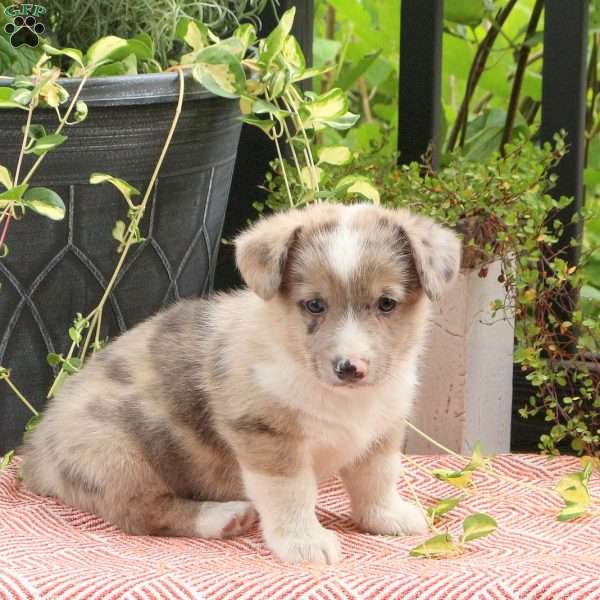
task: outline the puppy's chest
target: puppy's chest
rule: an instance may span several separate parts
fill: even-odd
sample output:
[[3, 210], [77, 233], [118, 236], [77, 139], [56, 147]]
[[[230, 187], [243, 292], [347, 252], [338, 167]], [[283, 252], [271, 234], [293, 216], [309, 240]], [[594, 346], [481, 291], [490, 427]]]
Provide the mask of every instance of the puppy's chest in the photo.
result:
[[304, 419], [303, 427], [312, 457], [315, 470], [320, 478], [327, 477], [364, 454], [376, 442], [389, 434], [391, 425], [400, 427], [403, 411], [397, 398], [394, 402], [385, 398], [379, 398], [379, 403], [370, 398], [365, 398], [363, 406], [347, 406], [338, 413], [333, 420], [310, 416]]

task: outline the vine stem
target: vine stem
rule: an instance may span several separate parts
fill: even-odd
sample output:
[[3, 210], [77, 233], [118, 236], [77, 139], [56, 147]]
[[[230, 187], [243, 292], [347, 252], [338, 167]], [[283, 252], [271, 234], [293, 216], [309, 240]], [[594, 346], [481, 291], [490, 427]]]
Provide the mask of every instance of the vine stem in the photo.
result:
[[[540, 487], [503, 475], [494, 470], [493, 467], [483, 464], [482, 468], [485, 472], [501, 480], [535, 491], [539, 493]], [[438, 442], [405, 419], [404, 423], [411, 429], [426, 440], [453, 457], [464, 460], [466, 458], [455, 452]], [[552, 493], [556, 497], [560, 498], [560, 495], [550, 488], [541, 488], [545, 491]]]
[[5, 375], [7, 376], [2, 377], [7, 384], [11, 389], [23, 403], [36, 417], [39, 416], [39, 412], [33, 407], [16, 386], [12, 382], [9, 375]]
[[[428, 514], [423, 505], [418, 497], [414, 488], [406, 474], [404, 469], [402, 466], [401, 473], [403, 478], [416, 504], [421, 511], [425, 520], [426, 520], [432, 530], [436, 533], [440, 533], [439, 529], [434, 525], [433, 518], [429, 518]], [[402, 458], [405, 458], [404, 454]]]
[[282, 155], [279, 143], [276, 135], [273, 139], [275, 144], [278, 157], [285, 183], [286, 189], [290, 203], [290, 207], [294, 208], [295, 206], [290, 187]]
[[[97, 330], [101, 325], [101, 314], [116, 282], [134, 240], [134, 234], [143, 216], [161, 167], [169, 147], [181, 114], [184, 94], [184, 78], [182, 69], [178, 69], [179, 77], [179, 95], [177, 105], [171, 126], [143, 198], [130, 222], [126, 235], [124, 247], [114, 271], [96, 308], [91, 311], [87, 317], [92, 319], [82, 347], [80, 358], [83, 364], [92, 336], [99, 336]], [[49, 398], [54, 392], [57, 380], [64, 369], [64, 366], [55, 379], [53, 384], [48, 393]], [[76, 344], [72, 343], [67, 359], [72, 357]]]
[[[89, 77], [89, 73], [84, 73], [84, 74], [78, 87], [66, 112], [60, 121], [58, 126], [54, 133], [59, 135], [66, 124], [69, 117], [80, 95], [85, 83]], [[39, 156], [32, 166], [22, 183], [28, 183], [46, 155], [49, 151], [49, 149]]]

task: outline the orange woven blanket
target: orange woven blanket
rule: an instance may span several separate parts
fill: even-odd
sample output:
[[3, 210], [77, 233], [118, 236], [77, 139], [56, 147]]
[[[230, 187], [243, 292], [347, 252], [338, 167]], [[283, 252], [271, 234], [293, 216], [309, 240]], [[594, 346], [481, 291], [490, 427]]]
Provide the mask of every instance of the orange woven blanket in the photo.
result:
[[[339, 481], [333, 480], [322, 487], [318, 508], [320, 521], [340, 535], [345, 558], [335, 566], [288, 565], [276, 560], [264, 546], [256, 528], [247, 536], [228, 541], [175, 538], [130, 537], [94, 516], [71, 509], [51, 499], [38, 497], [25, 490], [16, 479], [17, 464], [0, 474], [0, 599], [126, 599], [138, 600], [212, 598], [224, 600], [301, 598], [306, 599], [456, 599], [463, 598], [498, 599], [600, 599], [600, 517], [589, 517], [565, 523], [554, 520], [562, 502], [546, 492], [563, 474], [582, 469], [575, 458], [562, 458], [548, 461], [543, 457], [527, 455], [500, 456], [493, 461], [499, 474], [535, 485], [532, 489], [477, 473], [474, 479], [478, 492], [445, 516], [443, 524], [452, 534], [460, 534], [463, 519], [472, 512], [487, 512], [499, 522], [496, 533], [472, 542], [463, 556], [450, 559], [425, 559], [410, 557], [407, 552], [426, 538], [376, 536], [359, 533], [349, 518], [349, 501]], [[422, 503], [429, 506], [438, 498], [456, 495], [456, 490], [413, 467], [406, 468]], [[423, 469], [460, 467], [460, 460], [448, 457], [414, 457]], [[589, 489], [600, 498], [600, 473], [593, 472]], [[405, 499], [412, 499], [402, 480], [398, 486]]]

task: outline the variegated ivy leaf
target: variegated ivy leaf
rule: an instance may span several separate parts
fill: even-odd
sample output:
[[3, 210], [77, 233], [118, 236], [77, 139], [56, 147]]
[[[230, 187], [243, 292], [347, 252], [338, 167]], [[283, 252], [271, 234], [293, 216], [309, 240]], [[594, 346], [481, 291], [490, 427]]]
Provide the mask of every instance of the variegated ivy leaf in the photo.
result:
[[59, 146], [64, 143], [67, 139], [67, 137], [60, 134], [50, 134], [36, 139], [35, 143], [26, 153], [32, 153], [39, 156]]
[[55, 192], [47, 188], [29, 188], [23, 195], [23, 204], [27, 207], [36, 212], [53, 220], [63, 220], [65, 213], [65, 207], [63, 202], [59, 195]]
[[282, 56], [285, 62], [286, 66], [291, 67], [293, 76], [300, 76], [304, 73], [306, 66], [305, 58], [299, 43], [294, 36], [289, 36], [284, 42], [282, 50]]
[[326, 127], [338, 130], [345, 130], [351, 128], [357, 122], [360, 117], [360, 115], [349, 112], [348, 112], [334, 119], [326, 119], [316, 120], [314, 127], [317, 131]]
[[256, 29], [254, 25], [249, 23], [241, 25], [234, 31], [233, 35], [241, 41], [245, 49], [246, 50], [256, 42], [257, 38]]
[[207, 26], [200, 21], [186, 17], [179, 20], [176, 27], [175, 33], [177, 38], [183, 41], [195, 51], [202, 49], [219, 40], [210, 30]]
[[441, 534], [433, 537], [414, 548], [410, 552], [410, 556], [421, 557], [443, 557], [454, 556], [461, 553], [460, 549], [453, 540], [451, 534]]
[[348, 147], [344, 146], [330, 146], [332, 147], [321, 148], [318, 153], [319, 163], [324, 163], [334, 165], [345, 165], [351, 162], [352, 158], [352, 153]]
[[210, 91], [216, 95], [228, 98], [237, 98], [245, 92], [246, 80], [244, 70], [239, 60], [225, 49], [216, 47], [207, 47], [199, 52], [196, 57], [196, 61], [192, 72], [195, 79]]
[[0, 109], [4, 108], [8, 109], [19, 108], [17, 109], [28, 110], [24, 105], [17, 102], [12, 99], [13, 89], [9, 87], [0, 86]]
[[83, 121], [87, 118], [88, 114], [88, 108], [85, 102], [80, 100], [76, 102], [74, 118], [73, 123], [79, 123]]
[[60, 55], [69, 57], [72, 60], [76, 62], [79, 66], [83, 67], [83, 55], [81, 50], [73, 48], [61, 48], [59, 49], [47, 44], [44, 44], [43, 48], [46, 53], [52, 56], [56, 56]]
[[19, 88], [14, 91], [12, 95], [12, 100], [24, 106], [29, 106], [32, 98], [32, 91], [28, 89], [24, 88]]
[[90, 184], [98, 184], [107, 182], [112, 184], [121, 194], [125, 199], [130, 207], [134, 208], [132, 197], [140, 194], [139, 190], [124, 180], [104, 173], [93, 173], [90, 177]]
[[284, 44], [290, 33], [293, 24], [296, 8], [291, 6], [282, 16], [278, 24], [275, 28], [261, 44], [258, 61], [265, 66], [269, 65], [283, 49]]
[[356, 194], [370, 200], [376, 205], [380, 205], [380, 196], [378, 191], [369, 179], [363, 176], [350, 175], [341, 179], [337, 184], [335, 189], [336, 195], [341, 196], [352, 194]]
[[462, 537], [462, 541], [467, 542], [486, 536], [494, 532], [497, 528], [497, 522], [490, 516], [484, 513], [475, 513], [466, 518], [463, 523], [464, 532]]
[[348, 110], [348, 100], [346, 94], [339, 88], [335, 88], [317, 97], [311, 101], [304, 103], [301, 108], [301, 116], [307, 120], [332, 120], [345, 114]]
[[121, 60], [130, 54], [129, 44], [125, 39], [115, 36], [106, 36], [98, 40], [90, 46], [86, 54], [86, 59], [88, 66], [95, 67], [112, 60]]

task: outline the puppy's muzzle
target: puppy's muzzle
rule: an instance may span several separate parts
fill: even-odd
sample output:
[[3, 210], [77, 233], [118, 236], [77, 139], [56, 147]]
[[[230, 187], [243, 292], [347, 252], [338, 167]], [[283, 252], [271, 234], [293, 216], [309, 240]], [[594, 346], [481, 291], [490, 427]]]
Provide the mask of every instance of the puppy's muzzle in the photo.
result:
[[346, 358], [336, 358], [333, 363], [335, 373], [338, 379], [343, 382], [349, 383], [361, 380], [366, 376], [368, 368], [367, 362], [359, 358], [351, 357]]

